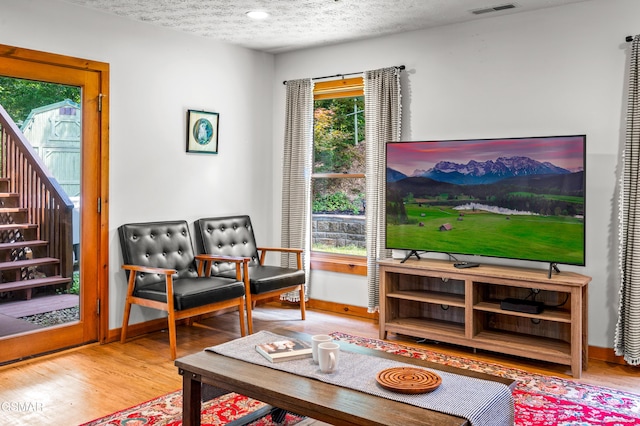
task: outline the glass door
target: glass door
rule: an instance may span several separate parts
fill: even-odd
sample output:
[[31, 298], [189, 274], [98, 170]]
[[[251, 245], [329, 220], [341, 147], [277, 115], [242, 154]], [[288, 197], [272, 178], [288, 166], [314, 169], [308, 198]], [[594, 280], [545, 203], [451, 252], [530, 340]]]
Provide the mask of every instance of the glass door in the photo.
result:
[[0, 181], [0, 227], [0, 346], [0, 364], [93, 341], [99, 340], [99, 262], [100, 250], [84, 251], [85, 241], [98, 241], [100, 233], [100, 211], [86, 207], [95, 205], [100, 193], [100, 112], [98, 107], [100, 96], [100, 73], [51, 64], [0, 57], [0, 101], [7, 124], [3, 128], [2, 175]]

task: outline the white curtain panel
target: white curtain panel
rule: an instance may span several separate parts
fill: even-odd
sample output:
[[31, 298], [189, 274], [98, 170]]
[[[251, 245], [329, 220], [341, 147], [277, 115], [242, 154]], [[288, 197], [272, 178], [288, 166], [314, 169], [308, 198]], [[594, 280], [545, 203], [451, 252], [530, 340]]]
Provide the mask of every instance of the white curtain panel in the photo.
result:
[[[283, 247], [304, 249], [303, 264], [306, 275], [305, 297], [308, 301], [310, 245], [310, 232], [311, 216], [310, 212], [311, 184], [309, 179], [312, 169], [313, 125], [313, 83], [311, 79], [286, 81], [286, 107], [283, 168], [282, 201], [281, 242]], [[295, 256], [283, 254], [281, 258], [281, 266], [295, 268], [297, 267]], [[281, 295], [280, 299], [297, 303], [300, 298], [297, 290]]]
[[628, 102], [626, 140], [623, 155], [623, 175], [621, 180], [620, 203], [620, 258], [621, 278], [619, 314], [616, 330], [614, 350], [616, 354], [622, 356], [626, 362], [632, 365], [640, 365], [640, 195], [640, 90], [639, 86], [640, 72], [640, 36], [634, 36], [632, 43], [629, 74], [629, 95]]
[[364, 76], [366, 158], [366, 217], [368, 308], [369, 313], [379, 311], [379, 271], [377, 261], [383, 259], [390, 258], [392, 254], [391, 250], [385, 249], [385, 188], [386, 176], [384, 155], [386, 143], [390, 141], [399, 141], [401, 136], [401, 108], [400, 69], [396, 67], [365, 71]]

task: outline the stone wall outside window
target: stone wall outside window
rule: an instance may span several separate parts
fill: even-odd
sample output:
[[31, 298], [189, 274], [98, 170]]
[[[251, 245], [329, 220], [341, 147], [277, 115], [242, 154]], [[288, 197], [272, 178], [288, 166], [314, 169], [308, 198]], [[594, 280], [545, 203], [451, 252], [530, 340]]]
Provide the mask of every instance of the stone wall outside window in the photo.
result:
[[336, 247], [354, 246], [366, 248], [366, 239], [365, 216], [341, 215], [315, 214], [312, 217], [312, 236], [313, 244], [323, 244]]

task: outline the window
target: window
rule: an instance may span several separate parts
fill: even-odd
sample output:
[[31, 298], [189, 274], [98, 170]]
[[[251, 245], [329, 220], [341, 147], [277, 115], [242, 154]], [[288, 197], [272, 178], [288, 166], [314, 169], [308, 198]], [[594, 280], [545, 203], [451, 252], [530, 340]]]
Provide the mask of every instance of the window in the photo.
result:
[[366, 275], [365, 186], [365, 129], [363, 79], [359, 77], [315, 83], [314, 90], [314, 136], [312, 186], [312, 247], [311, 268]]

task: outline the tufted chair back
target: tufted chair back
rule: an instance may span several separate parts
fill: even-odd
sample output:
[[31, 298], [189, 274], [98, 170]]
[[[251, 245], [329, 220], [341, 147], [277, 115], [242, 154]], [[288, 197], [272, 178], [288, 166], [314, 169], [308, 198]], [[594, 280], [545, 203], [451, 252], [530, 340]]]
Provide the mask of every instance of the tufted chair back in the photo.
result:
[[[196, 221], [195, 226], [197, 243], [204, 253], [226, 256], [250, 258], [249, 266], [259, 266], [258, 250], [250, 218], [248, 215], [201, 219]], [[212, 271], [212, 275], [220, 275], [235, 270], [235, 264], [215, 262]]]
[[[118, 228], [124, 264], [131, 264], [159, 268], [174, 269], [178, 271], [174, 279], [198, 276], [188, 223], [180, 220], [175, 221], [127, 224]], [[138, 273], [136, 279], [136, 288], [145, 287], [165, 280], [164, 276], [159, 274], [150, 274]]]
[[[305, 286], [306, 276], [303, 268], [302, 257], [303, 250], [295, 248], [257, 246], [252, 225], [248, 215], [233, 216], [206, 218], [198, 219], [194, 224], [198, 249], [202, 253], [209, 255], [232, 257], [236, 259], [243, 259], [243, 280], [247, 289], [245, 296], [249, 335], [252, 331], [252, 310], [256, 301], [269, 299], [290, 292], [298, 292], [300, 303], [301, 318], [305, 320]], [[295, 256], [297, 266], [293, 268], [267, 264], [267, 252]], [[232, 278], [233, 271], [231, 263], [227, 263], [223, 261], [212, 266], [211, 275], [218, 277]]]

